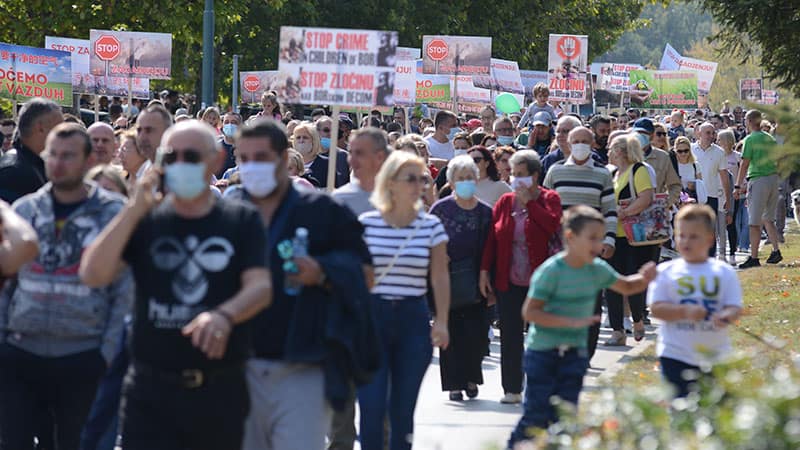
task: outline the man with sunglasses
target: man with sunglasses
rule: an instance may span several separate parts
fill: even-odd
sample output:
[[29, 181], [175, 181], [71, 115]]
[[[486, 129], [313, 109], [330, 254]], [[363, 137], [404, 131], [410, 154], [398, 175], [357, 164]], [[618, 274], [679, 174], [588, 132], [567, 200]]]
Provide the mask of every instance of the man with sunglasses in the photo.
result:
[[[89, 247], [82, 258], [80, 274], [87, 286], [105, 286], [126, 264], [131, 267], [136, 283], [136, 297], [130, 345], [131, 363], [124, 385], [120, 425], [123, 449], [240, 449], [249, 403], [243, 367], [251, 349], [250, 328], [243, 324], [269, 304], [271, 297], [269, 271], [265, 268], [263, 224], [257, 211], [242, 203], [217, 200], [208, 184], [212, 174], [222, 163], [224, 155], [217, 146], [215, 132], [207, 125], [195, 119], [176, 124], [164, 134], [160, 148], [162, 163], [138, 181], [135, 195]], [[157, 193], [162, 169], [167, 195]]]
[[12, 148], [13, 134], [16, 127], [16, 122], [12, 119], [3, 119], [0, 123], [0, 134], [2, 134], [2, 147], [0, 147], [0, 156]]
[[[272, 268], [274, 299], [272, 306], [259, 314], [253, 322], [255, 357], [247, 362], [247, 375], [252, 411], [247, 421], [243, 447], [249, 450], [322, 449], [331, 423], [332, 407], [341, 410], [352, 395], [353, 385], [366, 382], [378, 366], [378, 347], [365, 277], [370, 275], [371, 258], [362, 237], [363, 228], [351, 211], [323, 193], [299, 191], [292, 186], [288, 171], [288, 139], [281, 125], [270, 121], [257, 121], [244, 125], [237, 137], [237, 154], [242, 185], [226, 190], [226, 198], [240, 199], [256, 206], [264, 219], [267, 244], [260, 247]], [[291, 242], [300, 227], [308, 231], [308, 256], [295, 257]], [[299, 292], [285, 292], [286, 279], [303, 286]]]

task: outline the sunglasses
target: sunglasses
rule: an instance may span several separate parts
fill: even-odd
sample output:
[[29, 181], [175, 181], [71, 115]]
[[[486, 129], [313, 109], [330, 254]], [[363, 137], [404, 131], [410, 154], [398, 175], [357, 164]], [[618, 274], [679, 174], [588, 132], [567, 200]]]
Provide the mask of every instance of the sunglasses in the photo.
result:
[[431, 179], [426, 175], [418, 175], [410, 174], [404, 178], [400, 178], [397, 180], [411, 184], [421, 184], [427, 187], [431, 185]]
[[655, 135], [661, 137], [663, 137], [667, 135], [667, 133], [665, 132], [656, 132]]
[[484, 158], [481, 156], [476, 156], [478, 157], [473, 157], [473, 161], [477, 164], [478, 164], [484, 161]]
[[685, 154], [690, 152], [690, 150], [688, 149], [680, 149], [675, 151], [677, 152], [675, 153], [681, 154]]
[[203, 159], [203, 152], [191, 148], [180, 151], [172, 148], [163, 149], [162, 164], [167, 165], [173, 164], [179, 160], [178, 156], [182, 155], [182, 161], [188, 163], [200, 163]]

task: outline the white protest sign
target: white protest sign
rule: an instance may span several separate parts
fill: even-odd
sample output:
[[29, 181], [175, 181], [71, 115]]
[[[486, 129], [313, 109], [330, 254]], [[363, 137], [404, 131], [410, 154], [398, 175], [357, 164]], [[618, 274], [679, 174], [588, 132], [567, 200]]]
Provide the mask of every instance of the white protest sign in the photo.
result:
[[395, 65], [398, 34], [393, 31], [292, 27], [281, 27], [279, 50], [279, 71], [284, 83], [276, 89], [285, 103], [340, 105], [344, 106], [369, 107], [376, 105], [390, 106], [394, 104]]
[[684, 57], [677, 52], [671, 45], [667, 43], [662, 58], [659, 69], [664, 70], [692, 71], [697, 73], [698, 83], [698, 90], [700, 95], [707, 95], [710, 91], [717, 68], [717, 63]]
[[416, 60], [421, 58], [421, 49], [417, 48], [401, 47], [397, 47], [396, 56], [396, 61], [401, 61]]
[[550, 100], [555, 100], [581, 104], [586, 99], [586, 83], [588, 67], [588, 37], [583, 35], [563, 35], [551, 34], [549, 38], [548, 67], [548, 76], [550, 95]]
[[90, 34], [90, 61], [89, 66], [91, 74], [97, 77], [125, 77], [159, 79], [171, 79], [171, 61], [172, 35], [168, 33], [136, 32], [101, 30], [91, 29]]
[[416, 103], [416, 74], [417, 60], [397, 60], [395, 67], [394, 100], [396, 105], [412, 105]]

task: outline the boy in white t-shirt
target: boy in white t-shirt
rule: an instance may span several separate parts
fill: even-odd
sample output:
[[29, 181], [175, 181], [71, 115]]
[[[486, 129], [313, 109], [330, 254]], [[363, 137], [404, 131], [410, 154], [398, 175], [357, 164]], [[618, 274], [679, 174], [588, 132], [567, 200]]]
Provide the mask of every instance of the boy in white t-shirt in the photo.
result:
[[696, 379], [701, 363], [714, 363], [731, 352], [731, 344], [725, 327], [739, 317], [742, 301], [742, 290], [736, 273], [727, 263], [708, 257], [708, 251], [715, 243], [714, 233], [716, 221], [715, 212], [706, 205], [689, 205], [680, 209], [675, 220], [676, 249], [681, 257], [658, 265], [658, 277], [648, 288], [647, 301], [653, 316], [664, 321], [659, 333], [657, 349], [663, 376], [676, 389], [678, 397], [685, 397]]

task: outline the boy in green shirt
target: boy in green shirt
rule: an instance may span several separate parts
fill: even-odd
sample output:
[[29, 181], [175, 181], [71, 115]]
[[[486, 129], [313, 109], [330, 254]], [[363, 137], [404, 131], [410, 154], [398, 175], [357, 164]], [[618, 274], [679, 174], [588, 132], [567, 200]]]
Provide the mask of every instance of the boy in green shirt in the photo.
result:
[[559, 419], [549, 400], [553, 395], [576, 405], [588, 365], [587, 342], [589, 326], [600, 321], [600, 315], [592, 315], [597, 294], [601, 289], [610, 288], [626, 296], [644, 291], [656, 275], [656, 265], [650, 261], [642, 267], [637, 275], [621, 276], [604, 261], [598, 257], [602, 252], [605, 229], [604, 218], [599, 212], [589, 206], [575, 206], [568, 209], [563, 219], [565, 250], [547, 260], [532, 275], [530, 289], [522, 311], [524, 319], [531, 323], [527, 338], [524, 365], [526, 380], [524, 414], [510, 437], [508, 448], [513, 448], [516, 443], [530, 438], [532, 429], [544, 429]]

